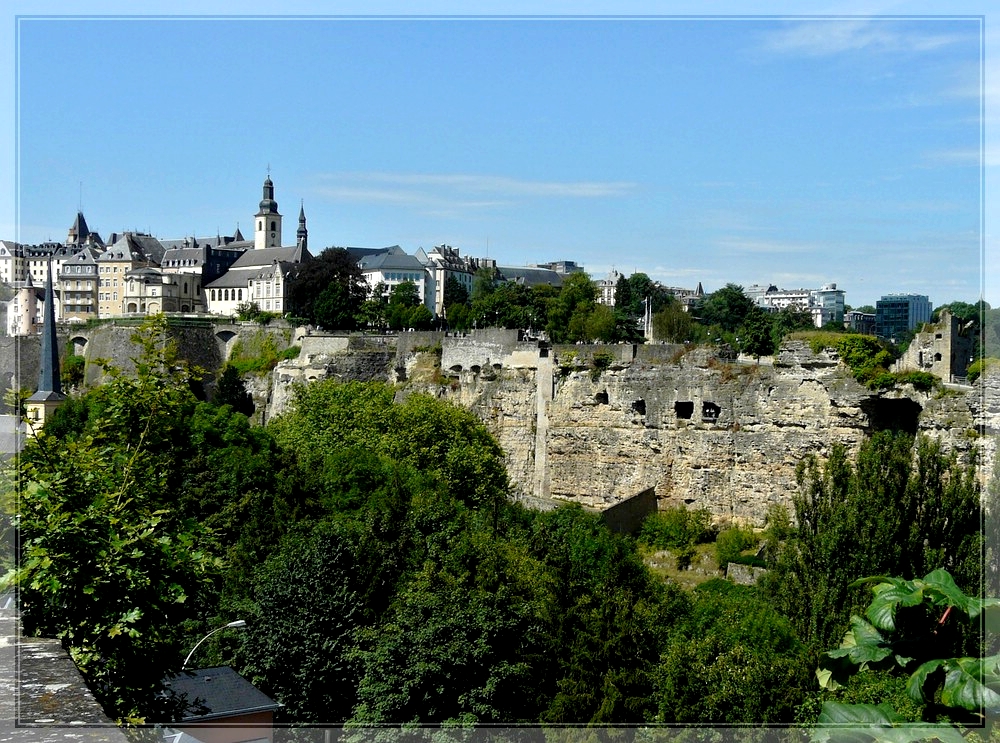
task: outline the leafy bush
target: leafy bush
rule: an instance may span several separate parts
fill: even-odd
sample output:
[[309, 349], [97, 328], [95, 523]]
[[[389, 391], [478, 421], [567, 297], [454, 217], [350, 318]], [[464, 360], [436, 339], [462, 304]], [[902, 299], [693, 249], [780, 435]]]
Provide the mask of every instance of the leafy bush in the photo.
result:
[[738, 562], [742, 552], [756, 547], [759, 541], [751, 529], [744, 527], [737, 527], [733, 526], [720, 532], [715, 542], [716, 555], [721, 570], [730, 562]]
[[638, 540], [656, 549], [671, 549], [682, 548], [707, 541], [711, 538], [710, 515], [706, 509], [690, 510], [681, 505], [663, 510], [648, 517], [644, 522]]
[[987, 357], [976, 361], [969, 366], [967, 372], [967, 377], [969, 382], [973, 382], [988, 370], [993, 371], [1000, 369], [1000, 358]]
[[591, 365], [591, 377], [595, 382], [600, 376], [601, 372], [609, 368], [614, 361], [614, 355], [607, 351], [598, 351], [593, 354]]
[[908, 371], [895, 374], [896, 383], [905, 384], [911, 384], [917, 391], [929, 392], [941, 384], [940, 380], [934, 375], [928, 372], [916, 371]]
[[234, 343], [228, 364], [233, 367], [241, 374], [263, 374], [273, 369], [279, 361], [298, 357], [301, 349], [297, 346], [292, 346], [279, 350], [278, 342], [273, 334], [259, 329], [250, 336], [242, 337]]
[[82, 356], [72, 354], [65, 356], [62, 362], [61, 381], [68, 387], [79, 387], [84, 382], [85, 358]]

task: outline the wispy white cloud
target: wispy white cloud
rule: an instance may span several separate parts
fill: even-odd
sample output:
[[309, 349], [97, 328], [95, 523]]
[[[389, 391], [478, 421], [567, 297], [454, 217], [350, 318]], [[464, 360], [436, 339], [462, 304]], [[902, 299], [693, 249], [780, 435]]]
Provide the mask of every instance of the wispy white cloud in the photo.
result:
[[585, 198], [619, 196], [632, 191], [638, 184], [622, 181], [530, 181], [500, 176], [461, 174], [412, 174], [374, 172], [370, 173], [346, 173], [323, 176], [323, 180], [339, 183], [366, 184], [381, 184], [395, 192], [411, 192], [415, 189], [430, 189], [491, 194], [497, 197], [516, 197], [520, 196]]
[[968, 42], [970, 35], [953, 32], [934, 32], [932, 23], [900, 21], [896, 19], [854, 19], [833, 18], [811, 20], [791, 23], [778, 30], [762, 34], [763, 49], [774, 53], [816, 57], [861, 51], [920, 53], [935, 51], [947, 46]]
[[795, 254], [812, 253], [825, 247], [815, 243], [796, 241], [789, 241], [758, 239], [751, 239], [740, 237], [725, 237], [714, 242], [718, 247], [732, 252], [756, 254]]
[[319, 176], [315, 194], [333, 200], [388, 205], [414, 209], [428, 216], [443, 217], [456, 217], [473, 212], [510, 207], [525, 199], [567, 198], [576, 199], [611, 198], [626, 195], [635, 189], [638, 184], [621, 181], [532, 181], [499, 176], [467, 174], [422, 174], [367, 172], [363, 173], [332, 173]]

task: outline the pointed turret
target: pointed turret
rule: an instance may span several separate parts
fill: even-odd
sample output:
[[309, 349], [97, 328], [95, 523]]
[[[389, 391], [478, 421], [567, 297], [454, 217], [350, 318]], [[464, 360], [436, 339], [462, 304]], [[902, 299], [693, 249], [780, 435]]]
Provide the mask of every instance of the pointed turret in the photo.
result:
[[41, 355], [38, 390], [26, 402], [25, 409], [33, 431], [37, 432], [54, 410], [60, 406], [66, 398], [61, 389], [58, 348], [55, 321], [55, 300], [52, 280], [50, 259], [47, 266], [41, 345]]
[[307, 237], [306, 218], [304, 212], [304, 201], [300, 205], [300, 211], [296, 236], [297, 238], [296, 243], [297, 247], [303, 249], [307, 248]]
[[90, 233], [82, 211], [78, 211], [75, 219], [69, 230], [65, 244], [69, 246], [84, 246]]

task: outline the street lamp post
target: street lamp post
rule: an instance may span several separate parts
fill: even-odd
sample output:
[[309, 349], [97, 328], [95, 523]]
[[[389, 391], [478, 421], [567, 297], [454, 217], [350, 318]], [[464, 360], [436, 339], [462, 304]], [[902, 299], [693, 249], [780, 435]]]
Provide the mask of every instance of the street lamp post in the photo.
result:
[[195, 645], [185, 659], [182, 665], [182, 671], [186, 668], [188, 663], [196, 650], [202, 643], [215, 633], [228, 628], [245, 628], [247, 623], [243, 620], [235, 620], [213, 630], [200, 639]]

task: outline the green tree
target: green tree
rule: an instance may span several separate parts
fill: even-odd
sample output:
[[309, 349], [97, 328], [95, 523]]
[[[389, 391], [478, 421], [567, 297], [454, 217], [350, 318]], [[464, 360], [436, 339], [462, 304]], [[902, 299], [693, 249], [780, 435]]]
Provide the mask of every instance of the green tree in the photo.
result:
[[291, 314], [317, 324], [324, 324], [318, 319], [321, 315], [332, 328], [353, 328], [355, 318], [367, 296], [368, 288], [361, 271], [354, 259], [346, 249], [330, 247], [322, 251], [318, 256], [301, 264], [288, 286], [288, 309]]
[[66, 439], [52, 437], [45, 429], [26, 445], [17, 465], [24, 488], [18, 525], [21, 549], [19, 564], [4, 580], [19, 587], [24, 632], [60, 638], [101, 704], [110, 715], [121, 720], [141, 720], [146, 714], [166, 714], [158, 705], [162, 678], [179, 669], [185, 640], [183, 622], [193, 618], [220, 565], [206, 550], [208, 534], [193, 518], [172, 509], [171, 469], [178, 433], [188, 412], [197, 404], [190, 389], [191, 370], [178, 359], [161, 316], [145, 322], [132, 337], [140, 349], [133, 376], [108, 367], [109, 382], [100, 388], [99, 404], [90, 408], [84, 432]]
[[285, 705], [280, 716], [292, 722], [337, 723], [348, 720], [356, 700], [357, 672], [348, 658], [355, 646], [353, 635], [364, 621], [362, 589], [358, 584], [359, 572], [350, 538], [342, 529], [329, 521], [315, 527], [295, 530], [285, 538], [279, 551], [263, 564], [255, 577], [246, 630], [237, 654], [237, 662], [242, 674], [263, 691]]
[[560, 343], [591, 340], [587, 334], [586, 324], [595, 307], [598, 293], [597, 287], [584, 272], [575, 272], [565, 278], [559, 293], [549, 306], [548, 321], [546, 329], [553, 342]]
[[979, 504], [974, 468], [959, 461], [955, 454], [945, 455], [938, 444], [921, 438], [914, 449], [912, 436], [884, 430], [862, 444], [854, 464], [849, 461], [845, 449], [836, 444], [822, 466], [814, 456], [803, 461], [797, 469], [799, 492], [793, 498], [796, 526], [776, 557], [761, 585], [776, 607], [792, 620], [800, 636], [817, 650], [829, 646], [842, 635], [851, 612], [859, 609], [859, 598], [848, 588], [858, 574], [922, 574], [940, 566], [951, 570], [965, 590], [977, 590], [981, 582]]
[[493, 268], [482, 267], [477, 270], [473, 278], [473, 286], [470, 299], [473, 304], [483, 297], [492, 293], [496, 286], [497, 278], [496, 272]]
[[739, 334], [738, 338], [741, 352], [754, 356], [758, 363], [761, 356], [773, 354], [777, 348], [774, 323], [768, 313], [760, 307], [753, 306], [746, 315], [743, 323], [739, 329]]
[[445, 281], [443, 296], [443, 304], [446, 309], [455, 305], [468, 305], [470, 300], [469, 292], [453, 274], [449, 274]]
[[253, 415], [255, 408], [252, 396], [246, 389], [246, 384], [234, 366], [226, 365], [219, 377], [216, 387], [214, 401], [220, 405], [230, 405], [234, 410], [247, 416]]
[[751, 588], [716, 580], [701, 585], [694, 593], [690, 613], [677, 620], [655, 671], [654, 698], [657, 706], [656, 721], [675, 723], [731, 724], [792, 723], [797, 709], [814, 687], [811, 655], [797, 637], [790, 623], [778, 614]]
[[659, 341], [673, 343], [681, 343], [698, 340], [695, 321], [677, 299], [667, 303], [661, 311], [653, 315], [651, 320], [654, 338]]
[[741, 286], [731, 283], [705, 297], [696, 308], [696, 316], [706, 325], [715, 325], [728, 332], [734, 332], [743, 324], [755, 305], [753, 301], [745, 294]]

